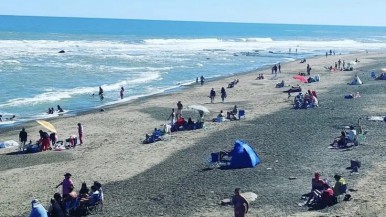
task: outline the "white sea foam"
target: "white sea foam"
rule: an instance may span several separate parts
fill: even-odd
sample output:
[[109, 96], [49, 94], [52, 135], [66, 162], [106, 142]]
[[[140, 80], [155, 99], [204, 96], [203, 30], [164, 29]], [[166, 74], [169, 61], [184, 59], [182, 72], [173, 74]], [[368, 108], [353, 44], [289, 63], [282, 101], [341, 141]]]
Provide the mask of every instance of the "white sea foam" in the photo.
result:
[[[49, 102], [53, 102], [65, 99], [69, 99], [77, 95], [90, 95], [98, 91], [98, 87], [76, 87], [78, 88], [66, 89], [60, 89], [48, 91], [46, 88], [46, 92], [36, 95], [32, 97], [24, 98], [17, 98], [9, 100], [6, 102], [1, 104], [0, 108], [4, 108], [12, 106], [34, 105]], [[101, 85], [105, 92], [110, 91], [118, 91], [122, 86], [131, 85], [137, 85], [149, 82], [153, 80], [160, 79], [160, 72], [152, 71], [147, 73], [142, 73], [137, 76], [137, 78], [133, 79], [122, 80], [112, 84], [107, 84]]]

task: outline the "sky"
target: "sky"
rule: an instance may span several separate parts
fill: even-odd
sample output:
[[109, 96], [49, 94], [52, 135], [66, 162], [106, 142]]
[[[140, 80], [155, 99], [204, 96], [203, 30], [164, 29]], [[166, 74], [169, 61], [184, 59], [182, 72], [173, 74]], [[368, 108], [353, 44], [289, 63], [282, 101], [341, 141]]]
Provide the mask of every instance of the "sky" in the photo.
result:
[[140, 19], [153, 20], [207, 21], [222, 22], [272, 23], [291, 24], [347, 25], [360, 26], [386, 26], [386, 17], [385, 13], [386, 5], [386, 0], [0, 0], [0, 15], [52, 16], [57, 17], [79, 17], [102, 18]]

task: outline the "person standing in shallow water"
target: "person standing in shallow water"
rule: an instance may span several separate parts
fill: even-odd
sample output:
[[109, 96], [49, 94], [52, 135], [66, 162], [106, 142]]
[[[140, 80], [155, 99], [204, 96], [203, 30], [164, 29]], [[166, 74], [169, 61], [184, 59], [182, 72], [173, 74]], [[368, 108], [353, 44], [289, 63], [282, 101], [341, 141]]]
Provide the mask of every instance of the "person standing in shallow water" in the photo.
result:
[[123, 99], [124, 93], [125, 89], [124, 91], [124, 87], [121, 87], [120, 94], [120, 98]]
[[100, 100], [103, 100], [104, 98], [104, 92], [101, 86], [99, 86], [99, 94], [98, 94], [100, 98]]
[[249, 209], [249, 205], [247, 200], [242, 196], [241, 196], [240, 192], [240, 188], [236, 188], [234, 192], [234, 196], [232, 198], [232, 203], [234, 207], [234, 216], [237, 217], [245, 217]]

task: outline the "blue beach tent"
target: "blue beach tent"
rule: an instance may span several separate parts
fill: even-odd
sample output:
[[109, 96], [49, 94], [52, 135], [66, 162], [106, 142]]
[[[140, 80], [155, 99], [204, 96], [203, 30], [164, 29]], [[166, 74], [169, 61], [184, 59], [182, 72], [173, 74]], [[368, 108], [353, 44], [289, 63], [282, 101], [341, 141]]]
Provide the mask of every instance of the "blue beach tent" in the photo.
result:
[[232, 156], [229, 167], [232, 168], [245, 168], [254, 167], [260, 163], [261, 162], [258, 156], [251, 146], [250, 146], [246, 143], [240, 140], [236, 140], [233, 151], [232, 152]]

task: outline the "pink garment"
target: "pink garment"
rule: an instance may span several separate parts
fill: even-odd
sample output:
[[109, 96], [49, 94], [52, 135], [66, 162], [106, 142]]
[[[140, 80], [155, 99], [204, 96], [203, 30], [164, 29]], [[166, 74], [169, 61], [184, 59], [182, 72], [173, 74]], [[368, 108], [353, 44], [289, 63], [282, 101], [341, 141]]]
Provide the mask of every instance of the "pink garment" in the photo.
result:
[[62, 183], [62, 193], [63, 195], [68, 194], [69, 194], [70, 190], [69, 190], [71, 185], [74, 185], [73, 180], [72, 182], [71, 178], [67, 179], [65, 178]]

